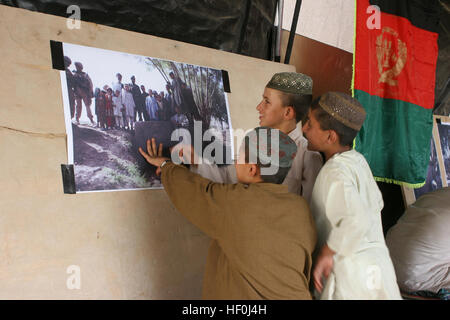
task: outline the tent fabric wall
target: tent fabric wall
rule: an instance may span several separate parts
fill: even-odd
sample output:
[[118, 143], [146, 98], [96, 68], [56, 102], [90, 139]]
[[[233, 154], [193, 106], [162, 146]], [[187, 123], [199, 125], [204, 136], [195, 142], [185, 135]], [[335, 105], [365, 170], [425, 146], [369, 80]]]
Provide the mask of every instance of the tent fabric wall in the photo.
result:
[[68, 17], [72, 14], [67, 12], [69, 5], [78, 5], [81, 11], [81, 20], [152, 35], [203, 46], [265, 59], [270, 59], [273, 27], [276, 7], [276, 0], [214, 0], [210, 1], [198, 0], [164, 0], [135, 0], [131, 1], [123, 0], [98, 0], [94, 1], [88, 0], [71, 1], [61, 0], [0, 0], [0, 4], [7, 5], [64, 17]]

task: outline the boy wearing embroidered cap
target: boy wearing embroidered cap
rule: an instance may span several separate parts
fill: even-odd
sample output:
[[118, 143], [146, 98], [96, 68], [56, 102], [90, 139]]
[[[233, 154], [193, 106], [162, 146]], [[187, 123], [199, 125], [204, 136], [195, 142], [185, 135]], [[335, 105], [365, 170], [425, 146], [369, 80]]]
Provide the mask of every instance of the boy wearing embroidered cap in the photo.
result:
[[401, 299], [392, 262], [384, 239], [381, 220], [381, 210], [383, 206], [383, 199], [368, 164], [363, 156], [352, 148], [354, 139], [361, 128], [366, 116], [365, 110], [357, 100], [346, 94], [337, 92], [329, 92], [313, 102], [303, 131], [308, 141], [308, 149], [324, 152], [326, 161], [318, 176], [312, 193], [311, 208], [318, 232], [318, 240], [315, 253], [315, 264], [313, 272], [313, 279], [317, 297], [321, 299]]
[[[256, 108], [259, 114], [259, 125], [278, 129], [286, 134], [295, 141], [298, 150], [290, 170], [283, 183], [288, 186], [289, 192], [303, 196], [309, 203], [313, 187], [316, 177], [319, 172], [323, 162], [321, 155], [317, 152], [307, 150], [307, 140], [303, 137], [301, 129], [297, 125], [306, 114], [312, 100], [312, 79], [308, 76], [300, 73], [292, 72], [284, 72], [275, 74], [267, 84], [264, 90], [262, 101], [258, 104]], [[237, 181], [233, 166], [229, 166], [222, 168], [205, 164], [201, 164], [197, 166], [191, 166], [191, 170], [217, 182], [228, 183], [236, 183]]]
[[162, 144], [157, 151], [155, 139], [147, 141], [147, 152], [139, 150], [149, 163], [158, 167], [165, 190], [175, 207], [195, 225], [212, 238], [207, 260], [203, 282], [203, 299], [312, 299], [308, 287], [312, 260], [311, 255], [317, 239], [312, 217], [305, 199], [288, 192], [287, 187], [280, 184], [284, 179], [292, 163], [297, 149], [294, 141], [281, 131], [265, 127], [256, 129], [247, 134], [240, 149], [238, 160], [235, 165], [238, 184], [223, 184], [215, 183], [191, 172], [183, 166], [172, 164], [168, 158], [162, 157]]

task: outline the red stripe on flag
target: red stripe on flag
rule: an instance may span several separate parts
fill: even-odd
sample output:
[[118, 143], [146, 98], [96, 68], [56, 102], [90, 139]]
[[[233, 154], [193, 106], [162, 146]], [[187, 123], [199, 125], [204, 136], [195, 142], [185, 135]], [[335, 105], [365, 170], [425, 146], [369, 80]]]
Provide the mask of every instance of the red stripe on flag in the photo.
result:
[[438, 34], [413, 26], [408, 19], [401, 17], [381, 12], [381, 29], [369, 29], [366, 22], [371, 15], [365, 12], [370, 4], [367, 0], [357, 0], [357, 6], [355, 60], [355, 67], [354, 88], [380, 97], [400, 100], [418, 105], [428, 109], [433, 108], [434, 104], [436, 63], [438, 54], [437, 38]]

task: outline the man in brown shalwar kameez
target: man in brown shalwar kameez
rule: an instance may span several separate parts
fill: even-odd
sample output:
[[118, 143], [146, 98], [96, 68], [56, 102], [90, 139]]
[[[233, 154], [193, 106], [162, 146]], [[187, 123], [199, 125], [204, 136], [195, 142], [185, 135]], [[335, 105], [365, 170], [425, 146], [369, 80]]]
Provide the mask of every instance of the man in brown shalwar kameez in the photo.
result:
[[[158, 167], [165, 190], [175, 207], [195, 225], [212, 238], [207, 260], [203, 282], [203, 299], [312, 299], [308, 289], [311, 267], [311, 255], [316, 243], [316, 230], [307, 203], [304, 198], [288, 192], [287, 186], [281, 184], [290, 168], [297, 149], [295, 142], [280, 130], [260, 127], [247, 134], [235, 165], [239, 184], [218, 184], [191, 172], [183, 166], [174, 164], [167, 158], [162, 157], [162, 144], [157, 149], [155, 139], [147, 141], [147, 153], [140, 148], [140, 152], [150, 164]], [[257, 139], [267, 134], [266, 139]]]

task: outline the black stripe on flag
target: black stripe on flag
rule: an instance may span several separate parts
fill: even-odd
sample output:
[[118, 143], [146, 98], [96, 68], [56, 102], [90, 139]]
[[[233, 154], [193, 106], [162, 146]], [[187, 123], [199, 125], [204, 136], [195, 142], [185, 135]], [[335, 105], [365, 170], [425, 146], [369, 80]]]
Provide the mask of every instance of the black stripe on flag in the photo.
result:
[[438, 32], [439, 16], [439, 5], [438, 0], [369, 0], [370, 5], [377, 5], [382, 12], [406, 18], [411, 22], [411, 24], [419, 28], [434, 32]]

